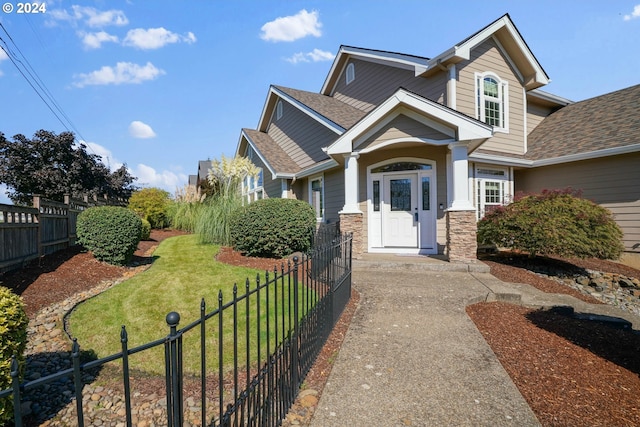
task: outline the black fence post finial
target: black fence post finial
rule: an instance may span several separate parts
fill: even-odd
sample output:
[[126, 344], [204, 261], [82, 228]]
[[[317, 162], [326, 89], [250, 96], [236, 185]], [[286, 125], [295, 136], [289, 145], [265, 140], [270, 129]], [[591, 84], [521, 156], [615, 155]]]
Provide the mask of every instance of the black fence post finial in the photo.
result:
[[179, 345], [182, 335], [178, 333], [177, 329], [180, 319], [180, 315], [176, 312], [170, 312], [166, 317], [166, 322], [170, 328], [170, 332], [165, 343], [165, 357], [166, 369], [168, 425], [178, 427], [183, 425], [182, 400], [182, 368], [180, 364], [182, 358], [179, 353], [180, 345]]

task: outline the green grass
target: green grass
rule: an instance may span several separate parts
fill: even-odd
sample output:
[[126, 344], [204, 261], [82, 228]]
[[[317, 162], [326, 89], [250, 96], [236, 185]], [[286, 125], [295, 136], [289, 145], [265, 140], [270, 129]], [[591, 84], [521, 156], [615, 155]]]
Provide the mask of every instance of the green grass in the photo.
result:
[[[258, 274], [263, 275], [261, 271], [219, 263], [214, 259], [219, 247], [200, 243], [197, 235], [186, 235], [168, 239], [162, 242], [154, 253], [155, 261], [149, 269], [79, 305], [70, 318], [70, 332], [75, 337], [83, 350], [92, 350], [101, 358], [121, 351], [120, 332], [122, 324], [126, 326], [129, 349], [166, 336], [170, 332], [165, 320], [167, 314], [172, 311], [179, 312], [181, 319], [179, 329], [200, 318], [200, 300], [205, 299], [208, 313], [218, 308], [218, 292], [223, 291], [223, 304], [233, 300], [233, 284], [238, 283], [238, 297], [245, 295], [245, 282], [249, 277], [251, 290], [256, 288], [255, 279]], [[152, 373], [164, 373], [164, 348], [160, 347], [131, 356], [131, 367]], [[200, 335], [198, 327], [184, 335], [184, 367], [186, 372], [199, 373]], [[207, 324], [207, 364], [209, 372], [216, 372], [218, 365], [218, 326], [217, 317], [213, 317]], [[227, 309], [224, 316], [224, 362], [227, 367], [233, 359], [232, 336], [233, 332], [232, 309]], [[242, 365], [246, 355], [246, 339], [244, 334], [246, 306], [243, 300], [238, 306], [239, 349], [238, 356]], [[261, 291], [261, 355], [265, 357], [265, 301], [266, 291]], [[256, 308], [257, 300], [255, 295], [249, 298], [249, 315], [253, 328], [257, 322]], [[255, 361], [257, 349], [255, 333], [250, 335], [251, 360]], [[273, 290], [270, 294], [272, 309], [270, 315], [273, 329], [273, 316], [283, 314], [280, 308], [276, 314], [273, 309]], [[278, 288], [279, 300], [282, 289]]]

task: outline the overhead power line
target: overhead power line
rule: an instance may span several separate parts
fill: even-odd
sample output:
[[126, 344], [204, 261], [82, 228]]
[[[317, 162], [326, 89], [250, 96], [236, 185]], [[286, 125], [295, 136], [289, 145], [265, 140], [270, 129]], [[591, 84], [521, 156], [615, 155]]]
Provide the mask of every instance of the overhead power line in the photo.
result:
[[[11, 44], [8, 43], [4, 38], [0, 36], [0, 49], [2, 49], [21, 75], [56, 118], [68, 132], [72, 132], [80, 137], [84, 141], [88, 140], [83, 136], [55, 98], [44, 82], [15, 42], [2, 23], [0, 21], [0, 27], [6, 35]], [[96, 154], [90, 146], [86, 146], [95, 154]]]

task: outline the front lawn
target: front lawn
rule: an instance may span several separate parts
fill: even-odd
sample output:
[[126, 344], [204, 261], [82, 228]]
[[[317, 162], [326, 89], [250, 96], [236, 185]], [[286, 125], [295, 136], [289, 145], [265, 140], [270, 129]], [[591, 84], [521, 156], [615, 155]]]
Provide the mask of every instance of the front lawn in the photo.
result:
[[[167, 314], [173, 310], [181, 315], [179, 329], [200, 318], [200, 305], [203, 297], [207, 305], [206, 312], [212, 312], [218, 305], [218, 292], [222, 291], [224, 304], [232, 300], [234, 283], [238, 283], [238, 296], [245, 295], [245, 280], [250, 277], [251, 289], [255, 289], [255, 279], [258, 274], [264, 279], [264, 272], [242, 267], [231, 266], [214, 260], [220, 247], [199, 243], [197, 235], [185, 235], [164, 240], [152, 255], [157, 258], [150, 269], [79, 305], [69, 318], [69, 331], [75, 337], [83, 350], [93, 350], [101, 358], [121, 351], [120, 331], [123, 324], [127, 328], [130, 348], [164, 337], [170, 332], [165, 320]], [[153, 373], [164, 373], [164, 351], [163, 346], [131, 356], [131, 367]], [[195, 328], [184, 336], [184, 349], [185, 371], [194, 373], [199, 372], [200, 337], [199, 329]], [[210, 372], [217, 370], [217, 316], [208, 321], [206, 335], [208, 348], [207, 363]], [[233, 357], [232, 334], [233, 320], [225, 313], [225, 352], [224, 359], [227, 364]], [[245, 324], [245, 301], [238, 305], [239, 320], [237, 325], [242, 334]], [[249, 312], [251, 323], [256, 324], [256, 297], [251, 297]], [[244, 360], [245, 337], [240, 337], [239, 360]], [[261, 291], [261, 325], [265, 315], [264, 299], [267, 292]], [[256, 345], [254, 341], [251, 345], [252, 358], [255, 362]], [[262, 347], [266, 334], [262, 325]], [[261, 354], [265, 358], [265, 349]]]

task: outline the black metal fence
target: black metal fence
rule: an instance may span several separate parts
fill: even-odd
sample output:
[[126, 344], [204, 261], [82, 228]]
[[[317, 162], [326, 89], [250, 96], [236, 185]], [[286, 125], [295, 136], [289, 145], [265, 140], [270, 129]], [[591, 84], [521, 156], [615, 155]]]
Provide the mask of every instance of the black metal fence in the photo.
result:
[[[70, 368], [20, 384], [18, 362], [14, 359], [12, 365], [13, 387], [0, 391], [0, 399], [13, 399], [15, 426], [22, 426], [21, 396], [31, 389], [45, 386], [62, 378], [73, 378], [78, 427], [85, 425], [82, 391], [86, 375], [111, 362], [120, 360], [125, 412], [123, 423], [132, 426], [132, 396], [130, 382], [130, 356], [158, 347], [164, 347], [166, 396], [166, 417], [168, 426], [182, 426], [184, 421], [183, 383], [185, 378], [183, 340], [186, 334], [200, 334], [199, 373], [194, 374], [200, 384], [201, 426], [279, 426], [294, 401], [300, 387], [350, 298], [352, 264], [351, 255], [352, 235], [342, 235], [326, 241], [308, 255], [304, 255], [265, 274], [263, 283], [259, 275], [253, 285], [247, 278], [244, 295], [239, 295], [235, 285], [233, 298], [225, 304], [222, 292], [218, 294], [217, 307], [208, 313], [204, 299], [200, 307], [200, 318], [179, 329], [180, 315], [172, 311], [165, 317], [170, 331], [166, 337], [134, 348], [128, 348], [128, 333], [123, 325], [121, 332], [122, 352], [97, 360], [82, 362], [79, 343], [73, 342]], [[208, 359], [214, 353], [214, 373]], [[191, 379], [194, 372], [188, 372]]]

